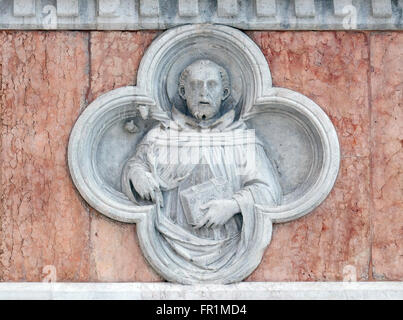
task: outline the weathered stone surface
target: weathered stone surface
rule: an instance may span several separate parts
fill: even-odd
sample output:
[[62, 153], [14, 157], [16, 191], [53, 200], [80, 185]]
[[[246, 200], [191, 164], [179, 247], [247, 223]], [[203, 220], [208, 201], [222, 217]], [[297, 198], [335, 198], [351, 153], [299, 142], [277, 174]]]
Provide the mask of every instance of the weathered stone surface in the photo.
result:
[[367, 75], [368, 71], [368, 56], [366, 35], [359, 33], [331, 32], [304, 32], [294, 33], [272, 32], [254, 32], [249, 34], [262, 49], [269, 63], [271, 69], [274, 85], [289, 88], [304, 94], [322, 106], [336, 127], [341, 145], [342, 161], [338, 179], [332, 192], [322, 205], [311, 214], [293, 222], [275, 226], [272, 240], [259, 267], [248, 279], [252, 281], [321, 281], [343, 280], [343, 268], [355, 268], [358, 281], [367, 279], [370, 254], [369, 179], [369, 116]]
[[369, 126], [368, 85], [367, 77], [369, 60], [366, 36], [362, 33], [336, 32], [250, 32], [249, 34], [262, 50], [268, 61], [272, 73], [273, 85], [283, 87], [297, 91], [307, 96], [321, 106], [330, 118], [337, 130], [341, 146], [342, 156], [369, 156]]
[[[241, 281], [256, 268], [268, 243], [267, 235], [271, 234], [272, 222], [293, 220], [310, 212], [323, 201], [332, 188], [337, 175], [340, 160], [339, 145], [335, 129], [323, 110], [308, 98], [291, 90], [280, 88], [272, 89], [270, 71], [262, 53], [248, 36], [238, 30], [225, 26], [203, 25], [187, 25], [166, 31], [147, 51], [138, 74], [139, 88], [128, 86], [109, 92], [90, 104], [77, 121], [70, 139], [69, 166], [77, 188], [91, 206], [110, 218], [125, 222], [134, 222], [138, 224], [138, 236], [141, 241], [143, 253], [154, 267], [167, 280], [182, 283], [216, 282], [227, 283]], [[211, 243], [194, 233], [198, 231], [190, 226], [178, 208], [170, 205], [176, 203], [176, 194], [161, 190], [168, 206], [157, 210], [156, 216], [151, 215], [148, 207], [138, 208], [120, 194], [110, 192], [108, 188], [109, 181], [100, 182], [97, 178], [96, 168], [108, 167], [114, 155], [120, 155], [127, 144], [136, 141], [125, 132], [119, 133], [124, 125], [123, 117], [130, 118], [135, 115], [136, 101], [152, 101], [147, 103], [153, 106], [153, 97], [158, 96], [157, 101], [163, 101], [166, 88], [155, 85], [166, 79], [170, 97], [181, 94], [193, 116], [210, 120], [218, 111], [219, 106], [228, 93], [241, 94], [250, 102], [248, 92], [254, 93], [254, 100], [269, 103], [275, 99], [283, 99], [278, 111], [289, 110], [294, 111], [296, 107], [290, 101], [303, 105], [301, 121], [308, 126], [319, 123], [318, 130], [308, 138], [304, 132], [287, 135], [290, 140], [296, 135], [313, 142], [311, 146], [319, 155], [325, 150], [330, 151], [323, 154], [331, 169], [312, 169], [322, 177], [315, 183], [311, 180], [313, 187], [304, 196], [304, 201], [290, 203], [293, 207], [272, 220], [267, 216], [274, 213], [269, 208], [261, 208], [267, 215], [254, 215], [252, 203], [276, 204], [281, 189], [269, 166], [263, 165], [269, 160], [261, 147], [257, 147], [256, 170], [243, 175], [242, 182], [238, 174], [228, 171], [230, 154], [218, 152], [215, 148], [205, 150], [213, 177], [223, 176], [235, 191], [242, 189], [244, 184], [252, 189], [246, 194], [235, 193], [244, 219], [240, 237], [230, 236], [239, 232], [239, 225], [226, 225], [220, 229], [216, 226], [214, 231], [205, 236], [216, 243], [212, 249]], [[152, 174], [148, 170], [154, 166], [154, 141], [150, 139], [147, 143], [150, 150], [139, 149], [126, 163], [124, 171], [115, 170], [127, 197], [136, 205], [138, 200], [133, 197], [133, 187], [144, 199], [149, 191], [154, 201], [151, 182], [162, 171], [167, 177], [166, 185], [179, 184], [179, 188], [186, 188], [196, 180], [202, 181], [207, 178], [205, 170], [198, 170], [198, 162], [193, 169], [191, 180], [183, 180], [178, 174], [188, 168], [162, 162]], [[238, 204], [233, 200], [228, 200], [219, 206], [217, 201], [208, 202], [209, 210], [200, 226], [207, 225], [203, 231], [210, 231], [210, 223], [219, 225], [238, 212]], [[218, 84], [215, 91], [208, 91], [211, 113], [199, 109], [199, 100], [205, 93], [189, 84], [196, 81], [204, 83], [202, 91], [209, 82]], [[111, 144], [104, 150], [107, 157], [98, 157], [97, 148], [103, 139]], [[178, 79], [185, 68], [192, 76], [183, 77], [185, 91], [178, 91]], [[163, 119], [164, 107], [152, 106], [151, 116]], [[116, 99], [130, 99], [134, 104], [116, 109]], [[283, 127], [273, 130], [278, 133], [287, 132], [297, 124], [286, 122]], [[229, 113], [224, 116], [222, 129], [234, 120]], [[248, 86], [232, 86], [238, 79], [248, 79]], [[301, 155], [298, 146], [287, 150], [295, 151], [288, 156], [294, 158]], [[107, 136], [107, 130], [116, 124], [118, 129], [112, 137]], [[209, 53], [212, 59], [197, 61], [189, 66], [190, 59], [204, 59]], [[158, 126], [149, 131], [158, 136], [163, 134]], [[245, 144], [232, 144], [233, 149], [240, 150], [245, 148]], [[226, 87], [226, 72], [231, 76], [231, 87]], [[246, 107], [242, 114], [246, 117], [255, 111]], [[217, 59], [227, 71], [222, 71], [213, 62]], [[219, 236], [221, 230], [227, 232], [225, 243]], [[159, 158], [170, 150], [163, 145]], [[114, 163], [124, 164], [127, 158], [115, 159]], [[276, 110], [267, 109], [267, 115], [276, 114]], [[114, 188], [121, 191], [119, 183], [112, 182]], [[174, 224], [168, 224], [164, 216], [174, 220]], [[179, 126], [188, 125], [174, 117]], [[269, 130], [269, 118], [262, 134]], [[300, 195], [289, 194], [287, 201]], [[322, 160], [311, 157], [309, 163]], [[263, 179], [264, 184], [255, 183], [257, 179]], [[302, 189], [303, 179], [296, 187]], [[283, 173], [296, 170], [290, 167]], [[210, 197], [205, 193], [204, 202]], [[217, 195], [219, 200], [226, 195]], [[256, 66], [248, 71], [248, 66]], [[134, 150], [124, 155], [134, 154]], [[207, 38], [210, 45], [204, 44]], [[247, 142], [248, 146], [255, 142]], [[284, 119], [276, 121], [283, 123]]]
[[[43, 283], [0, 283], [0, 300], [6, 300], [33, 300], [148, 300], [248, 300], [252, 299], [259, 300], [392, 300], [403, 300], [403, 282], [379, 282], [352, 282], [348, 283], [332, 282], [244, 282], [228, 285], [207, 284], [187, 286], [169, 283]], [[340, 310], [341, 315], [345, 310]]]
[[[135, 227], [114, 222], [94, 212], [90, 212], [73, 187], [66, 169], [65, 153], [70, 130], [81, 108], [101, 94], [116, 87], [134, 83], [139, 60], [156, 33], [97, 32], [92, 34], [91, 91], [88, 92], [87, 32], [0, 32], [1, 133], [1, 162], [0, 281], [37, 281], [43, 278], [42, 270], [45, 265], [56, 265], [58, 281], [153, 281], [159, 279], [145, 262], [137, 243]], [[272, 241], [260, 266], [249, 279], [253, 281], [340, 280], [348, 274], [353, 280], [355, 269], [357, 281], [368, 278], [370, 241], [369, 236], [369, 170], [370, 112], [368, 102], [368, 50], [366, 37], [363, 33], [303, 32], [255, 32], [250, 34], [263, 50], [270, 64], [274, 85], [286, 87], [303, 93], [325, 108], [338, 131], [343, 157], [339, 178], [330, 196], [316, 211], [301, 219], [275, 227]], [[373, 233], [372, 260], [374, 280], [402, 280], [402, 185], [401, 124], [402, 34], [392, 32], [371, 35], [373, 153], [372, 162], [373, 182]], [[110, 44], [104, 49], [103, 41]]]
[[57, 281], [81, 281], [88, 280], [89, 270], [89, 220], [88, 209], [74, 189], [66, 165], [66, 152], [69, 134], [72, 126], [85, 102], [85, 95], [88, 88], [88, 57], [87, 52], [88, 34], [84, 32], [2, 32], [0, 38], [2, 74], [1, 93], [1, 215], [0, 280], [9, 281], [39, 281], [44, 278], [43, 268], [48, 265], [55, 266], [47, 269], [57, 271]]
[[[161, 280], [146, 263], [139, 247], [134, 225], [119, 223], [104, 217], [91, 209], [91, 281], [157, 281]], [[105, 92], [122, 86], [135, 84], [138, 66], [145, 50], [158, 33], [154, 32], [93, 32], [91, 36], [91, 88], [89, 96], [89, 102]]]
[[342, 160], [339, 177], [331, 193], [322, 205], [309, 215], [297, 220], [288, 223], [274, 225], [272, 241], [267, 250], [260, 265], [248, 279], [252, 281], [338, 281], [343, 280], [343, 268], [355, 268], [356, 279], [360, 281], [368, 279], [368, 266], [370, 253], [369, 236], [369, 209], [368, 196], [369, 162], [367, 158], [348, 157]]
[[370, 43], [371, 61], [372, 141], [372, 173], [373, 207], [372, 213], [373, 229], [372, 260], [374, 278], [378, 280], [403, 280], [403, 102], [403, 33], [382, 33], [380, 34], [372, 34]]
[[93, 32], [90, 34], [91, 40], [91, 88], [88, 101], [90, 102], [103, 93], [122, 86], [136, 84], [137, 72], [141, 59], [145, 51], [159, 32], [155, 31], [144, 32]]
[[[48, 1], [20, 0], [3, 0], [0, 12], [0, 28], [11, 29], [35, 30], [44, 28], [50, 28], [62, 30], [152, 30], [157, 29], [162, 30], [190, 23], [224, 24], [244, 30], [344, 30], [353, 28], [359, 30], [402, 30], [401, 10], [403, 5], [401, 0], [329, 0], [325, 1], [303, 0], [202, 0], [163, 0], [95, 0], [89, 1], [67, 0]], [[50, 18], [53, 24], [47, 24]]]
[[91, 260], [90, 281], [106, 281], [110, 282], [115, 281], [134, 281], [138, 282], [161, 281], [163, 280], [155, 274], [153, 270], [146, 262], [140, 249], [136, 233], [136, 226], [133, 224], [127, 224], [114, 221], [105, 217], [91, 209]]

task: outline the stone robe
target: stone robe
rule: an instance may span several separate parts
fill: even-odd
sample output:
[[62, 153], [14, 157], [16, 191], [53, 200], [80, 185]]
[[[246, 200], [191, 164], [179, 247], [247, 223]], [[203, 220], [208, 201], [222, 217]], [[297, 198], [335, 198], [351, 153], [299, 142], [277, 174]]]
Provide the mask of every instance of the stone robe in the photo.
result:
[[[212, 279], [209, 274], [217, 272], [234, 264], [254, 243], [254, 230], [259, 222], [254, 209], [254, 204], [277, 206], [281, 201], [281, 189], [274, 169], [265, 151], [263, 144], [254, 137], [254, 131], [248, 130], [245, 124], [240, 121], [234, 122], [234, 112], [230, 111], [219, 119], [209, 123], [204, 127], [174, 109], [172, 116], [174, 120], [150, 130], [138, 145], [135, 154], [125, 165], [122, 176], [122, 190], [135, 203], [141, 205], [152, 204], [139, 198], [129, 180], [130, 171], [153, 177], [160, 187], [163, 197], [156, 206], [155, 229], [166, 265], [180, 264], [182, 269], [192, 278], [201, 280]], [[179, 195], [184, 189], [218, 177], [225, 179], [231, 188], [232, 198], [236, 200], [242, 210], [221, 227], [210, 228], [204, 227], [197, 229], [188, 224]]]

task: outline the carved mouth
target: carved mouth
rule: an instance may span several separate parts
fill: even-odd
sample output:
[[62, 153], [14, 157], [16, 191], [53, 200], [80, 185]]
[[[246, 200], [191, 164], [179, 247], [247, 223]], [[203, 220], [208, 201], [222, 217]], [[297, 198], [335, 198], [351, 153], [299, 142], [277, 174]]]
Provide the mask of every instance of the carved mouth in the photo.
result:
[[211, 104], [209, 102], [201, 101], [200, 100], [199, 105], [201, 105], [206, 106]]

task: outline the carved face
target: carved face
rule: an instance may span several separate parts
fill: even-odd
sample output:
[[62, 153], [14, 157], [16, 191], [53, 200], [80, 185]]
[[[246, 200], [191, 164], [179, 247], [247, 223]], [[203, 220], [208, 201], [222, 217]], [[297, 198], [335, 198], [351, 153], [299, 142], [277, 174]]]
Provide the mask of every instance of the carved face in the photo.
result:
[[190, 65], [182, 72], [179, 87], [179, 94], [186, 101], [188, 109], [193, 116], [198, 120], [207, 120], [212, 118], [219, 112], [222, 101], [227, 98], [230, 92], [228, 85], [228, 83], [223, 83], [223, 72], [225, 77], [227, 77], [225, 70], [213, 62], [208, 60], [198, 60]]

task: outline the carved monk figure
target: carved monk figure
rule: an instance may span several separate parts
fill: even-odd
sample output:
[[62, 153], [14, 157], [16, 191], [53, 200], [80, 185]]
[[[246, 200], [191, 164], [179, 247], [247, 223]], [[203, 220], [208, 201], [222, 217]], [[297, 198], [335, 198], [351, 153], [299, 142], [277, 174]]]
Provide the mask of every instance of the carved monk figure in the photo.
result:
[[222, 107], [223, 101], [230, 96], [230, 80], [225, 69], [210, 60], [198, 60], [184, 69], [180, 75], [178, 88], [180, 97], [185, 101], [188, 111], [184, 113], [173, 107], [171, 113], [171, 121], [162, 124], [150, 130], [138, 145], [135, 154], [125, 165], [122, 176], [122, 190], [135, 203], [141, 205], [156, 203], [155, 233], [163, 250], [161, 254], [167, 265], [180, 265], [194, 281], [214, 279], [214, 274], [218, 274], [222, 268], [231, 269], [231, 265], [254, 246], [254, 235], [259, 227], [261, 216], [256, 212], [254, 204], [276, 206], [280, 204], [282, 192], [274, 169], [266, 153], [263, 145], [247, 127], [243, 121], [237, 120], [235, 109], [225, 112]]

